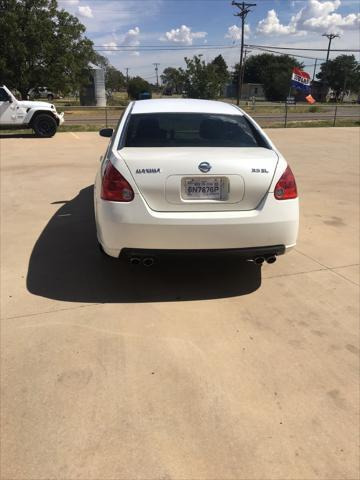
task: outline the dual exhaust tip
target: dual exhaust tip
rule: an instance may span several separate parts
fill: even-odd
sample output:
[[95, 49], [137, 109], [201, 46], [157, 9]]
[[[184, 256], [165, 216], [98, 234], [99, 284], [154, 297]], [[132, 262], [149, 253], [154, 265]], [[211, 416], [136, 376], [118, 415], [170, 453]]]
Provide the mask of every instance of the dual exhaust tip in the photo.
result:
[[141, 264], [145, 266], [146, 267], [150, 267], [154, 265], [155, 261], [153, 257], [146, 257], [142, 258], [134, 256], [135, 257], [130, 257], [129, 262], [133, 265], [139, 265]]
[[254, 261], [257, 265], [261, 266], [264, 262], [265, 260], [268, 264], [272, 264], [275, 263], [277, 259], [275, 254], [270, 256], [264, 257], [256, 257], [255, 256]]

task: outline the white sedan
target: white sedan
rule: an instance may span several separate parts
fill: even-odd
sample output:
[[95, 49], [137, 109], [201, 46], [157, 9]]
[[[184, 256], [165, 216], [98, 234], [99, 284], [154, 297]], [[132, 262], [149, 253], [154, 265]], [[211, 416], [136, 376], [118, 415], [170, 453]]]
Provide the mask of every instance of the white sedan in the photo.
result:
[[236, 106], [222, 102], [190, 99], [161, 99], [136, 101], [129, 104], [116, 129], [102, 129], [100, 135], [112, 137], [96, 177], [94, 193], [97, 234], [101, 250], [111, 257], [127, 256], [131, 262], [151, 266], [158, 253], [178, 251], [195, 252], [234, 252], [259, 264], [264, 262], [273, 263], [277, 257], [294, 247], [297, 239], [299, 210], [297, 190], [294, 176], [286, 161], [259, 126], [243, 111]]

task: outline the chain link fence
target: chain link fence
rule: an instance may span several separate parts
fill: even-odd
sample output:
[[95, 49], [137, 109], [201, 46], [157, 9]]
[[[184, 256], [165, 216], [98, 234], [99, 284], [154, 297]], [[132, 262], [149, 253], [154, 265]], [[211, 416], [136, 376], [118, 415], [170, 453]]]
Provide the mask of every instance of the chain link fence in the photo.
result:
[[[290, 127], [318, 125], [330, 126], [360, 124], [360, 105], [346, 105], [338, 104], [314, 105], [310, 106], [300, 104], [296, 105], [256, 103], [256, 104], [240, 105], [244, 110], [251, 115], [260, 126], [265, 127]], [[78, 126], [115, 127], [122, 115], [126, 107], [122, 106], [94, 107], [74, 106], [57, 106], [57, 111], [65, 113], [65, 125], [71, 126], [74, 125]]]

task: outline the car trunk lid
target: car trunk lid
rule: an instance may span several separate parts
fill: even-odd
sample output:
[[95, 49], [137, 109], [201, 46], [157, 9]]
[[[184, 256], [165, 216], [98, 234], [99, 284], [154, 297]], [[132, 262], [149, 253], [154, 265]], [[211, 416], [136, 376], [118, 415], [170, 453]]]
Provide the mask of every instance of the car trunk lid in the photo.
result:
[[261, 147], [239, 148], [176, 148], [172, 147], [164, 148], [146, 148], [125, 147], [117, 153], [126, 164], [142, 196], [151, 209], [158, 211], [216, 211], [249, 210], [255, 209], [269, 189], [278, 161], [278, 156], [275, 151]]

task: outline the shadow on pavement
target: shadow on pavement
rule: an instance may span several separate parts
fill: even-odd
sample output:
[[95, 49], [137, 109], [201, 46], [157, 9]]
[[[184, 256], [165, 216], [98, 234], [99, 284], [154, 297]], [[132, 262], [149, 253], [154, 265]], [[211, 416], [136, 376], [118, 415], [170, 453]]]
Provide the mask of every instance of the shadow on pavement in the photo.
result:
[[41, 234], [35, 245], [30, 258], [27, 279], [27, 288], [33, 294], [63, 301], [100, 303], [121, 302], [143, 302], [209, 299], [245, 295], [257, 290], [261, 284], [261, 269], [251, 262], [245, 262], [233, 255], [206, 256], [176, 255], [160, 257], [156, 265], [150, 268], [131, 265], [126, 261], [104, 257], [100, 252], [97, 245], [93, 204], [93, 185], [80, 191], [79, 195], [64, 204], [51, 219]]
[[28, 133], [0, 133], [0, 139], [20, 138], [28, 139], [31, 138], [38, 138], [34, 133], [30, 133], [30, 132]]

